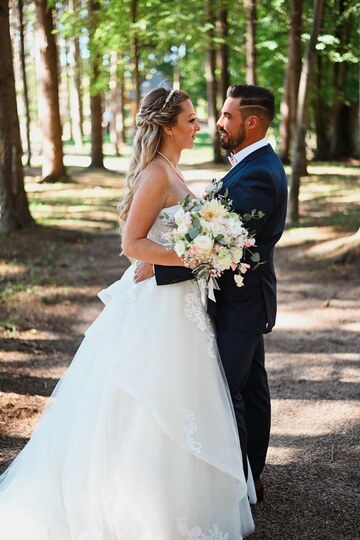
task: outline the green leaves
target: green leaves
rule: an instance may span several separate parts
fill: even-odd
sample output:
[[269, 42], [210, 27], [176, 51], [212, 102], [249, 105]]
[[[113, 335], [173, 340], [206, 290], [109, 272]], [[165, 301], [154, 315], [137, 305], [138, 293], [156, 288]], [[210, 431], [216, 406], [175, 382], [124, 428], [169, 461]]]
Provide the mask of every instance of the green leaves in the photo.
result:
[[260, 254], [258, 252], [254, 252], [253, 254], [252, 252], [251, 258], [250, 256], [251, 261], [257, 264], [260, 263]]
[[248, 222], [253, 219], [260, 219], [264, 217], [265, 215], [265, 213], [261, 211], [256, 211], [258, 210], [254, 209], [249, 213], [247, 213], [242, 216], [242, 220], [247, 223]]

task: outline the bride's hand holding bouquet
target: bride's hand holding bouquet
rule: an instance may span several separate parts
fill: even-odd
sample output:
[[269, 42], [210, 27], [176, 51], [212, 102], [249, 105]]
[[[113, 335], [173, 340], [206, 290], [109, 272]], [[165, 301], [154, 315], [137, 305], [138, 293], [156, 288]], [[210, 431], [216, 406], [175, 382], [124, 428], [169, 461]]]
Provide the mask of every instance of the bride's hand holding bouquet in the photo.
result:
[[192, 268], [194, 276], [199, 282], [203, 289], [208, 289], [208, 297], [215, 301], [214, 289], [219, 289], [216, 279], [220, 277], [223, 272], [230, 269], [234, 272], [234, 279], [237, 286], [242, 288], [244, 275], [251, 266], [243, 261], [246, 250], [251, 252], [250, 260], [255, 263], [255, 267], [260, 264], [260, 254], [251, 250], [255, 245], [255, 235], [245, 228], [244, 223], [253, 219], [260, 219], [264, 216], [263, 212], [254, 210], [249, 214], [242, 216], [232, 210], [232, 201], [227, 198], [227, 193], [223, 196], [217, 195], [216, 199], [214, 191], [205, 198], [193, 198], [189, 195], [179, 203], [180, 207], [172, 219], [164, 212], [164, 217], [173, 228], [164, 235], [169, 244], [184, 261], [185, 266]]

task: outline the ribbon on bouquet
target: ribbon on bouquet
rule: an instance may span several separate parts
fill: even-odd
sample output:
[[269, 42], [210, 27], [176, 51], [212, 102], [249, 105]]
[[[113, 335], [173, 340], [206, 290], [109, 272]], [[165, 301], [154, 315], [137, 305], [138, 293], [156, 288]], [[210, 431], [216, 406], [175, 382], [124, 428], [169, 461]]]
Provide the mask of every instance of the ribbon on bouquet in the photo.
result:
[[213, 301], [216, 302], [215, 293], [214, 295], [214, 290], [220, 290], [220, 288], [215, 278], [211, 276], [209, 277], [211, 278], [202, 278], [198, 280], [200, 291], [201, 297], [201, 301], [205, 308], [206, 308], [207, 304], [207, 298], [209, 298]]

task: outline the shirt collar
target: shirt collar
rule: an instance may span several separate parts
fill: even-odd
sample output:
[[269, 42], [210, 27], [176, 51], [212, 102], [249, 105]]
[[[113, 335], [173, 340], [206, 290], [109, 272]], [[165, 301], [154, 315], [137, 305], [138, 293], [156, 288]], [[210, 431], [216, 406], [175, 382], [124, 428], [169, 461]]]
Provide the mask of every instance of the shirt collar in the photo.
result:
[[230, 163], [234, 166], [241, 162], [247, 156], [260, 148], [264, 147], [264, 146], [268, 145], [268, 141], [264, 138], [244, 148], [235, 154], [230, 154], [229, 159]]

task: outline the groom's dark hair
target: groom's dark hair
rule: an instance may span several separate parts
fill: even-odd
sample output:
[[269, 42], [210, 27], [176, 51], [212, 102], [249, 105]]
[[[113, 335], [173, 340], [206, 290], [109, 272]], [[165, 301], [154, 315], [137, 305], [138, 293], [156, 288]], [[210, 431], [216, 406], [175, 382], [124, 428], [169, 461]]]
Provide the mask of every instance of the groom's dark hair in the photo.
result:
[[255, 115], [261, 118], [266, 124], [268, 128], [275, 116], [275, 102], [273, 93], [268, 89], [254, 85], [248, 85], [234, 84], [227, 89], [227, 97], [240, 98], [239, 108], [241, 111], [244, 119], [251, 115]]

